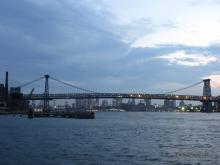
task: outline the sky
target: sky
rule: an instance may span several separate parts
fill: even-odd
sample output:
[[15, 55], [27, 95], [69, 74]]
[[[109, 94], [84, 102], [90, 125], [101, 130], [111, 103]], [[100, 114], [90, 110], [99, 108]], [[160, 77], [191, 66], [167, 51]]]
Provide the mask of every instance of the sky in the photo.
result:
[[[152, 1], [148, 0], [69, 0], [8, 0], [6, 1], [0, 1], [0, 81], [3, 82], [5, 71], [9, 71], [10, 77], [10, 86], [16, 86], [37, 78], [46, 74], [81, 87], [100, 92], [131, 92], [154, 93], [161, 93], [187, 86], [200, 81], [205, 78], [211, 78], [212, 89], [213, 95], [220, 95], [220, 77], [220, 2], [216, 0], [186, 0], [182, 1], [174, 0], [156, 0]], [[202, 94], [202, 85], [181, 93], [198, 94]], [[56, 84], [50, 88], [53, 90], [59, 89]], [[39, 88], [39, 93], [44, 90]], [[62, 87], [58, 85], [61, 91]]]

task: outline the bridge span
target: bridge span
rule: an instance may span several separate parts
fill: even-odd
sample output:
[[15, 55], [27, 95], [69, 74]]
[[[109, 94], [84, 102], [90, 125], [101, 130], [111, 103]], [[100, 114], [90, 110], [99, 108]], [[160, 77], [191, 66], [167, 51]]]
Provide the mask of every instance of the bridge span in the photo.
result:
[[[75, 85], [65, 82], [55, 78], [48, 75], [44, 75], [44, 76], [19, 86], [18, 87], [19, 89], [29, 85], [43, 79], [45, 80], [45, 86], [44, 93], [42, 94], [25, 94], [23, 95], [23, 99], [28, 100], [43, 100], [44, 102], [44, 109], [47, 110], [49, 109], [49, 101], [55, 99], [82, 99], [103, 98], [112, 98], [143, 99], [158, 99], [177, 100], [181, 100], [198, 101], [202, 102], [202, 111], [205, 112], [211, 112], [212, 110], [212, 102], [218, 103], [220, 109], [220, 96], [214, 97], [211, 94], [211, 90], [210, 79], [205, 79], [192, 85], [176, 90], [169, 92], [168, 92], [161, 94], [136, 93], [111, 93], [97, 92], [79, 87]], [[53, 93], [49, 92], [49, 79], [57, 82], [76, 90], [78, 90], [77, 92], [67, 93]], [[198, 85], [203, 83], [203, 94], [202, 96], [196, 95], [182, 95], [172, 94], [174, 93], [188, 89]]]
[[[135, 93], [60, 93], [54, 94], [50, 93], [47, 98], [48, 100], [59, 99], [84, 99], [103, 98], [118, 98], [133, 99], [131, 98], [138, 99], [161, 99], [176, 100], [180, 100], [199, 101], [210, 101], [215, 102], [217, 99], [217, 97], [209, 96], [205, 96], [187, 95], [181, 95], [163, 94], [153, 94]], [[43, 100], [45, 99], [45, 95], [43, 94], [33, 94], [30, 98], [28, 94], [24, 94], [24, 96], [23, 98], [27, 100]]]

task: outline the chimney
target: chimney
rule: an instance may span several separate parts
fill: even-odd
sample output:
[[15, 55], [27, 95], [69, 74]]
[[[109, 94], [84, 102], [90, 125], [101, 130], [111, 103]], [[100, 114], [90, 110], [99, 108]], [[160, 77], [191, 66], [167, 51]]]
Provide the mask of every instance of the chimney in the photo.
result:
[[8, 102], [8, 71], [6, 71], [5, 80], [5, 101]]

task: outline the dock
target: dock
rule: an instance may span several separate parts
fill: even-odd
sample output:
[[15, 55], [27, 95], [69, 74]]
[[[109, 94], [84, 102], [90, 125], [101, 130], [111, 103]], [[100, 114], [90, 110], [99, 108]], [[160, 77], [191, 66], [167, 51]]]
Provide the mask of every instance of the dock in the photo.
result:
[[65, 112], [59, 111], [61, 112], [34, 112], [33, 114], [29, 114], [28, 116], [31, 117], [31, 115], [33, 116], [33, 118], [49, 117], [64, 118], [71, 118], [86, 119], [94, 119], [95, 117], [95, 113], [93, 112]]
[[0, 112], [0, 115], [4, 115], [5, 116], [10, 115], [14, 115], [27, 116], [29, 118], [44, 118], [42, 117], [49, 118], [68, 118], [85, 119], [95, 119], [95, 112], [87, 111], [58, 111], [40, 112], [35, 112], [31, 110], [27, 112], [21, 111], [10, 111]]

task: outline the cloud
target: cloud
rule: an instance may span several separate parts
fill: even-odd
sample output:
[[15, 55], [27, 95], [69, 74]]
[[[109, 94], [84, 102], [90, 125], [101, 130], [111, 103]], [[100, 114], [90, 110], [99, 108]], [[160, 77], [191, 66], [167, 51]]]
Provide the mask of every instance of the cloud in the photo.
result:
[[166, 60], [168, 61], [170, 65], [175, 65], [173, 64], [187, 66], [191, 67], [204, 66], [205, 66], [209, 64], [214, 62], [218, 62], [219, 60], [216, 56], [210, 55], [196, 54], [198, 53], [192, 54], [194, 53], [187, 53], [184, 51], [179, 51], [165, 55], [162, 55], [155, 58], [157, 58], [161, 59]]
[[206, 78], [211, 79], [211, 86], [215, 88], [220, 88], [220, 74], [211, 74], [211, 75], [203, 77], [203, 79], [208, 79]]
[[[63, 0], [22, 0], [18, 1], [10, 0], [0, 2], [0, 79], [4, 77], [4, 70], [9, 70], [10, 74], [11, 86], [21, 84], [46, 74], [48, 74], [59, 79], [74, 82], [81, 85], [85, 88], [97, 91], [103, 90], [110, 91], [150, 91], [153, 84], [161, 82], [175, 82], [184, 84], [197, 82], [198, 78], [209, 74], [210, 70], [215, 70], [220, 67], [214, 61], [220, 50], [219, 45], [212, 47], [195, 47], [175, 44], [151, 47], [131, 47], [130, 44], [143, 36], [158, 33], [162, 29], [168, 29], [177, 30], [180, 26], [173, 21], [164, 20], [159, 23], [152, 18], [147, 16], [141, 19], [132, 19], [131, 23], [120, 24], [115, 20], [114, 16], [106, 10], [105, 3], [100, 4], [101, 0], [81, 0], [77, 1]], [[175, 56], [174, 60], [165, 56], [183, 51], [186, 56], [179, 58]], [[199, 67], [194, 67], [192, 72], [191, 67], [182, 67], [182, 66], [194, 65], [205, 66], [205, 70]], [[163, 38], [159, 35], [158, 38], [152, 38], [153, 41]], [[173, 66], [171, 67], [167, 65], [167, 60]], [[164, 42], [171, 37], [167, 34], [168, 38], [164, 38]], [[123, 4], [133, 4], [123, 1]], [[147, 12], [144, 6], [143, 13]], [[139, 11], [139, 5], [137, 5], [137, 11]], [[52, 89], [54, 84], [51, 82], [51, 87]], [[152, 8], [154, 15], [156, 11]], [[117, 6], [119, 1], [115, 1]], [[197, 52], [195, 53], [185, 53], [187, 52]], [[162, 42], [153, 42], [157, 44]], [[194, 54], [197, 58], [191, 56]], [[128, 14], [132, 11], [129, 9]], [[147, 39], [149, 43], [151, 39]], [[154, 58], [159, 56], [161, 58]], [[175, 63], [180, 65], [173, 65]], [[149, 3], [142, 0], [147, 4]]]
[[[144, 19], [136, 20], [130, 23], [124, 24], [118, 26], [118, 35], [120, 35], [123, 41], [123, 42], [131, 44], [136, 41], [136, 39], [141, 37], [145, 35], [153, 32], [155, 28], [155, 26], [150, 18], [146, 18], [148, 19]], [[163, 26], [172, 26], [169, 24], [167, 24]]]
[[209, 23], [203, 24], [204, 23], [199, 23], [196, 25], [192, 24], [188, 25], [178, 25], [182, 27], [180, 28], [162, 27], [158, 28], [153, 32], [149, 34], [143, 36], [137, 39], [132, 45], [132, 47], [157, 47], [161, 45], [165, 45], [169, 44], [171, 45], [175, 45], [196, 46], [207, 47], [211, 45], [216, 43], [220, 43], [220, 39], [219, 31], [220, 25], [217, 21], [213, 22], [209, 21]]
[[[220, 30], [219, 16], [220, 6], [215, 4], [212, 0], [210, 1], [205, 1], [190, 0], [188, 1], [179, 2], [169, 1], [165, 3], [161, 2], [156, 2], [153, 4], [158, 4], [158, 14], [148, 12], [151, 13], [145, 17], [150, 17], [155, 26], [154, 25], [154, 30], [139, 37], [132, 43], [132, 47], [158, 47], [161, 45], [178, 45], [206, 47], [210, 46], [213, 44], [220, 44], [220, 33], [219, 28]], [[171, 21], [171, 26], [163, 26], [162, 22], [166, 21]], [[163, 10], [167, 9], [162, 13], [159, 7], [163, 3]], [[173, 6], [173, 10], [169, 10], [170, 6]], [[207, 10], [209, 12], [203, 12]], [[148, 5], [144, 7], [149, 7]]]
[[0, 2], [0, 44], [1, 56], [0, 64], [3, 70], [9, 70], [12, 75], [17, 77], [20, 81], [25, 80], [25, 77], [29, 77], [29, 79], [33, 79], [39, 75], [46, 74], [46, 73], [56, 75], [62, 78], [71, 77], [71, 79], [76, 79], [81, 80], [90, 79], [93, 75], [100, 76], [107, 73], [106, 69], [111, 61], [121, 57], [125, 54], [128, 47], [128, 45], [122, 42], [120, 37], [114, 31], [115, 26], [109, 21], [110, 15], [106, 11], [94, 9], [93, 6], [83, 1], [56, 0], [50, 1], [38, 0], [40, 1], [26, 0], [22, 0], [18, 2], [11, 0]]

